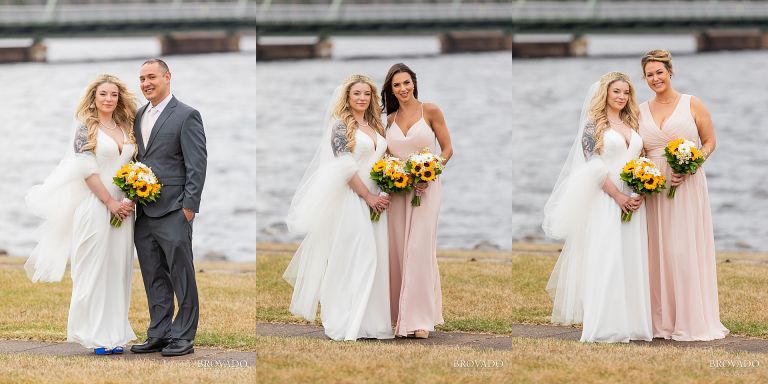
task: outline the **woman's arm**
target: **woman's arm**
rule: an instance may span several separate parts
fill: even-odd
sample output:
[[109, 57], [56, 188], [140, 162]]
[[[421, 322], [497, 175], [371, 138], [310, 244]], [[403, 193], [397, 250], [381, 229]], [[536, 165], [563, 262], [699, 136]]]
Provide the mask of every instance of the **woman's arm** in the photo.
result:
[[[354, 174], [348, 182], [349, 187], [359, 196], [372, 208], [379, 212], [383, 211], [387, 206], [389, 202], [389, 197], [377, 196], [371, 193], [357, 174]], [[343, 122], [339, 121], [333, 127], [331, 142], [332, 151], [335, 157], [346, 155], [351, 155], [351, 151], [347, 147], [348, 140], [346, 135], [347, 129]]]
[[701, 149], [703, 156], [706, 160], [716, 148], [716, 139], [713, 125], [710, 113], [704, 103], [698, 98], [694, 96], [691, 101], [691, 109], [701, 142]]
[[444, 160], [443, 164], [446, 164], [453, 154], [453, 149], [450, 135], [445, 122], [444, 117], [440, 109], [437, 105], [430, 103], [424, 103], [425, 115], [426, 115], [430, 126], [433, 130], [441, 149], [441, 153], [440, 155]]
[[[122, 203], [112, 198], [108, 191], [100, 179], [98, 173], [91, 173], [85, 177], [84, 181], [90, 190], [108, 209], [114, 215], [124, 219], [131, 213], [132, 207], [127, 205], [124, 207]], [[87, 127], [81, 124], [76, 133], [74, 143], [74, 150], [77, 156], [82, 156], [91, 157], [95, 163], [95, 155], [92, 149], [85, 150], [87, 142]]]
[[[639, 208], [640, 198], [632, 198], [620, 191], [614, 183], [607, 176], [603, 181], [601, 189], [613, 199], [623, 212], [626, 212]], [[589, 161], [597, 154], [596, 149], [597, 140], [596, 135], [596, 126], [590, 121], [585, 126], [581, 141], [582, 143], [582, 149], [585, 161]]]

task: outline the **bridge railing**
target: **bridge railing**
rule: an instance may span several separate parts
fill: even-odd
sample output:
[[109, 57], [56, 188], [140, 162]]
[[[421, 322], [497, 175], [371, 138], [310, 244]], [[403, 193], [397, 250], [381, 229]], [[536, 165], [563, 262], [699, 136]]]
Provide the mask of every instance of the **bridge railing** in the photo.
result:
[[551, 1], [531, 1], [529, 2], [487, 3], [389, 4], [349, 4], [343, 3], [337, 7], [326, 4], [272, 4], [260, 6], [256, 18], [257, 23], [292, 23], [333, 21], [348, 23], [360, 23], [368, 20], [387, 21], [440, 20], [446, 21], [483, 19], [516, 21], [587, 20], [623, 19], [627, 20], [672, 19], [709, 19], [768, 18], [768, 1], [639, 1], [617, 2]]
[[335, 8], [326, 5], [312, 4], [301, 5], [295, 4], [279, 4], [261, 10], [257, 16], [257, 22], [306, 22], [328, 20], [351, 22], [363, 22], [367, 20], [391, 20], [395, 21], [433, 19], [455, 20], [468, 19], [480, 19], [499, 20], [510, 19], [513, 10], [510, 4], [462, 4], [458, 5], [446, 4], [345, 4]]
[[739, 18], [768, 17], [768, 2], [730, 1], [663, 1], [598, 2], [593, 4], [549, 1], [537, 1], [513, 6], [512, 17], [518, 20], [540, 19], [544, 20], [561, 19], [609, 19], [613, 18], [630, 19], [706, 19]]
[[72, 24], [82, 22], [138, 21], [169, 20], [190, 21], [201, 20], [236, 19], [255, 19], [258, 7], [255, 3], [185, 3], [178, 4], [123, 4], [95, 5], [91, 4], [65, 5], [58, 6], [52, 10], [40, 5], [14, 6], [0, 6], [0, 25], [44, 24], [53, 22], [58, 23]]

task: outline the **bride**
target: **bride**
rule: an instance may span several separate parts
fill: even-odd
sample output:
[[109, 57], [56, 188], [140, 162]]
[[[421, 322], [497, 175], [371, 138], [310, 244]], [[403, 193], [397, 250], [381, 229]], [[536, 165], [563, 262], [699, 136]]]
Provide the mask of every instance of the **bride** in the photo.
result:
[[[581, 342], [623, 342], [652, 339], [648, 272], [646, 218], [641, 198], [632, 196], [629, 187], [618, 178], [626, 162], [639, 156], [643, 147], [642, 140], [638, 133], [638, 109], [635, 98], [635, 91], [627, 75], [619, 72], [609, 72], [591, 87], [583, 106], [578, 133], [568, 158], [545, 208], [545, 219], [542, 227], [549, 237], [566, 240], [546, 288], [553, 300], [552, 322], [562, 324], [583, 323]], [[621, 211], [634, 211], [631, 221], [624, 224], [620, 219]]]
[[319, 300], [322, 323], [327, 336], [335, 340], [355, 340], [359, 338], [389, 339], [394, 337], [390, 321], [388, 254], [385, 212], [378, 222], [371, 222], [369, 209], [382, 213], [389, 204], [389, 197], [379, 196], [379, 191], [369, 174], [373, 165], [387, 151], [381, 119], [380, 103], [374, 83], [367, 75], [353, 75], [348, 77], [332, 99], [335, 104], [327, 119], [324, 133], [316, 153], [292, 200], [287, 222], [290, 231], [307, 234], [282, 277], [294, 287], [290, 308], [291, 313], [311, 321], [315, 319]]
[[[135, 98], [122, 81], [111, 75], [99, 75], [87, 88], [77, 107], [73, 144], [68, 154], [45, 180], [43, 184], [32, 187], [27, 195], [27, 203], [33, 213], [45, 219], [38, 231], [39, 241], [24, 266], [31, 281], [61, 281], [67, 262], [71, 257], [71, 275], [73, 283], [67, 330], [67, 341], [78, 343], [100, 355], [122, 353], [126, 343], [136, 338], [128, 320], [133, 268], [133, 204], [120, 202], [125, 196], [112, 181], [117, 171], [134, 157], [136, 150], [132, 129], [135, 111]], [[118, 229], [110, 226], [110, 213], [125, 220]]]

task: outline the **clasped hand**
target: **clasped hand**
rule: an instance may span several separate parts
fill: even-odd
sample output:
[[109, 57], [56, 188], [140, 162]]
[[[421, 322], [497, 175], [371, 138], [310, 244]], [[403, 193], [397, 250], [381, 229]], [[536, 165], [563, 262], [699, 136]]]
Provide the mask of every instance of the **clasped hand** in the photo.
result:
[[122, 202], [115, 200], [111, 200], [108, 204], [108, 210], [114, 215], [122, 220], [124, 220], [132, 214], [135, 208], [135, 204], [133, 201], [127, 202]]
[[623, 212], [627, 213], [631, 211], [636, 211], [641, 205], [643, 200], [643, 196], [631, 197], [621, 192], [615, 200]]
[[671, 186], [678, 186], [683, 183], [686, 177], [686, 174], [682, 174], [672, 173], [669, 180]]
[[390, 202], [390, 196], [379, 196], [371, 194], [364, 198], [369, 207], [378, 213], [380, 213], [387, 209]]

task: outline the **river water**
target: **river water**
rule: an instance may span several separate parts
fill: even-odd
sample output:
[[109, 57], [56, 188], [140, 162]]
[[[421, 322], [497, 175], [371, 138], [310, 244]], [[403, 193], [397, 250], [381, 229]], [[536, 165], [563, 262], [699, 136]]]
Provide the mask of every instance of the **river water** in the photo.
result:
[[[690, 37], [661, 38], [657, 37], [598, 37], [590, 53], [600, 57], [579, 58], [514, 60], [512, 126], [513, 135], [512, 170], [514, 174], [512, 216], [512, 236], [515, 241], [548, 242], [540, 228], [542, 210], [574, 138], [582, 102], [591, 83], [608, 71], [619, 70], [630, 75], [637, 89], [639, 103], [653, 96], [642, 77], [639, 58], [649, 48], [667, 48], [672, 51], [675, 74], [673, 83], [677, 90], [698, 96], [710, 110], [717, 138], [717, 149], [705, 165], [712, 211], [716, 246], [717, 250], [735, 250], [768, 251], [768, 185], [765, 181], [768, 158], [768, 119], [764, 110], [768, 102], [768, 76], [765, 71], [765, 64], [768, 60], [768, 51], [694, 53]], [[604, 56], [620, 52], [620, 57]]]
[[[143, 59], [159, 55], [159, 44], [153, 38], [108, 38], [104, 39], [48, 39], [49, 63], [8, 64], [0, 66], [0, 117], [0, 170], [3, 176], [0, 185], [0, 249], [17, 256], [27, 256], [34, 246], [33, 231], [40, 221], [24, 209], [24, 195], [29, 187], [42, 181], [71, 145], [69, 141], [73, 111], [86, 85], [99, 73], [112, 73], [124, 80], [143, 105], [145, 101], [138, 87], [138, 71]], [[255, 39], [246, 37], [242, 42], [243, 53], [170, 56], [166, 58], [172, 73], [172, 91], [178, 99], [201, 111], [207, 137], [208, 167], [200, 214], [196, 217], [193, 245], [196, 258], [222, 258], [233, 261], [251, 262], [255, 261], [256, 207], [254, 191], [256, 183], [255, 157], [256, 139], [254, 101], [256, 97], [255, 70]]]
[[[262, 241], [295, 242], [302, 238], [287, 232], [284, 218], [296, 187], [317, 146], [323, 127], [321, 123], [332, 92], [351, 73], [366, 73], [381, 85], [390, 65], [401, 61], [410, 66], [418, 76], [420, 100], [437, 104], [443, 112], [456, 151], [443, 174], [443, 197], [438, 230], [438, 247], [471, 249], [480, 246], [504, 249], [511, 248], [512, 175], [509, 161], [511, 133], [511, 56], [509, 52], [474, 54], [436, 55], [438, 47], [434, 38], [387, 37], [383, 38], [334, 38], [334, 59], [285, 62], [259, 62], [257, 66], [257, 176], [257, 213], [259, 218], [257, 240]], [[393, 51], [408, 57], [375, 57], [383, 55], [392, 56]]]

